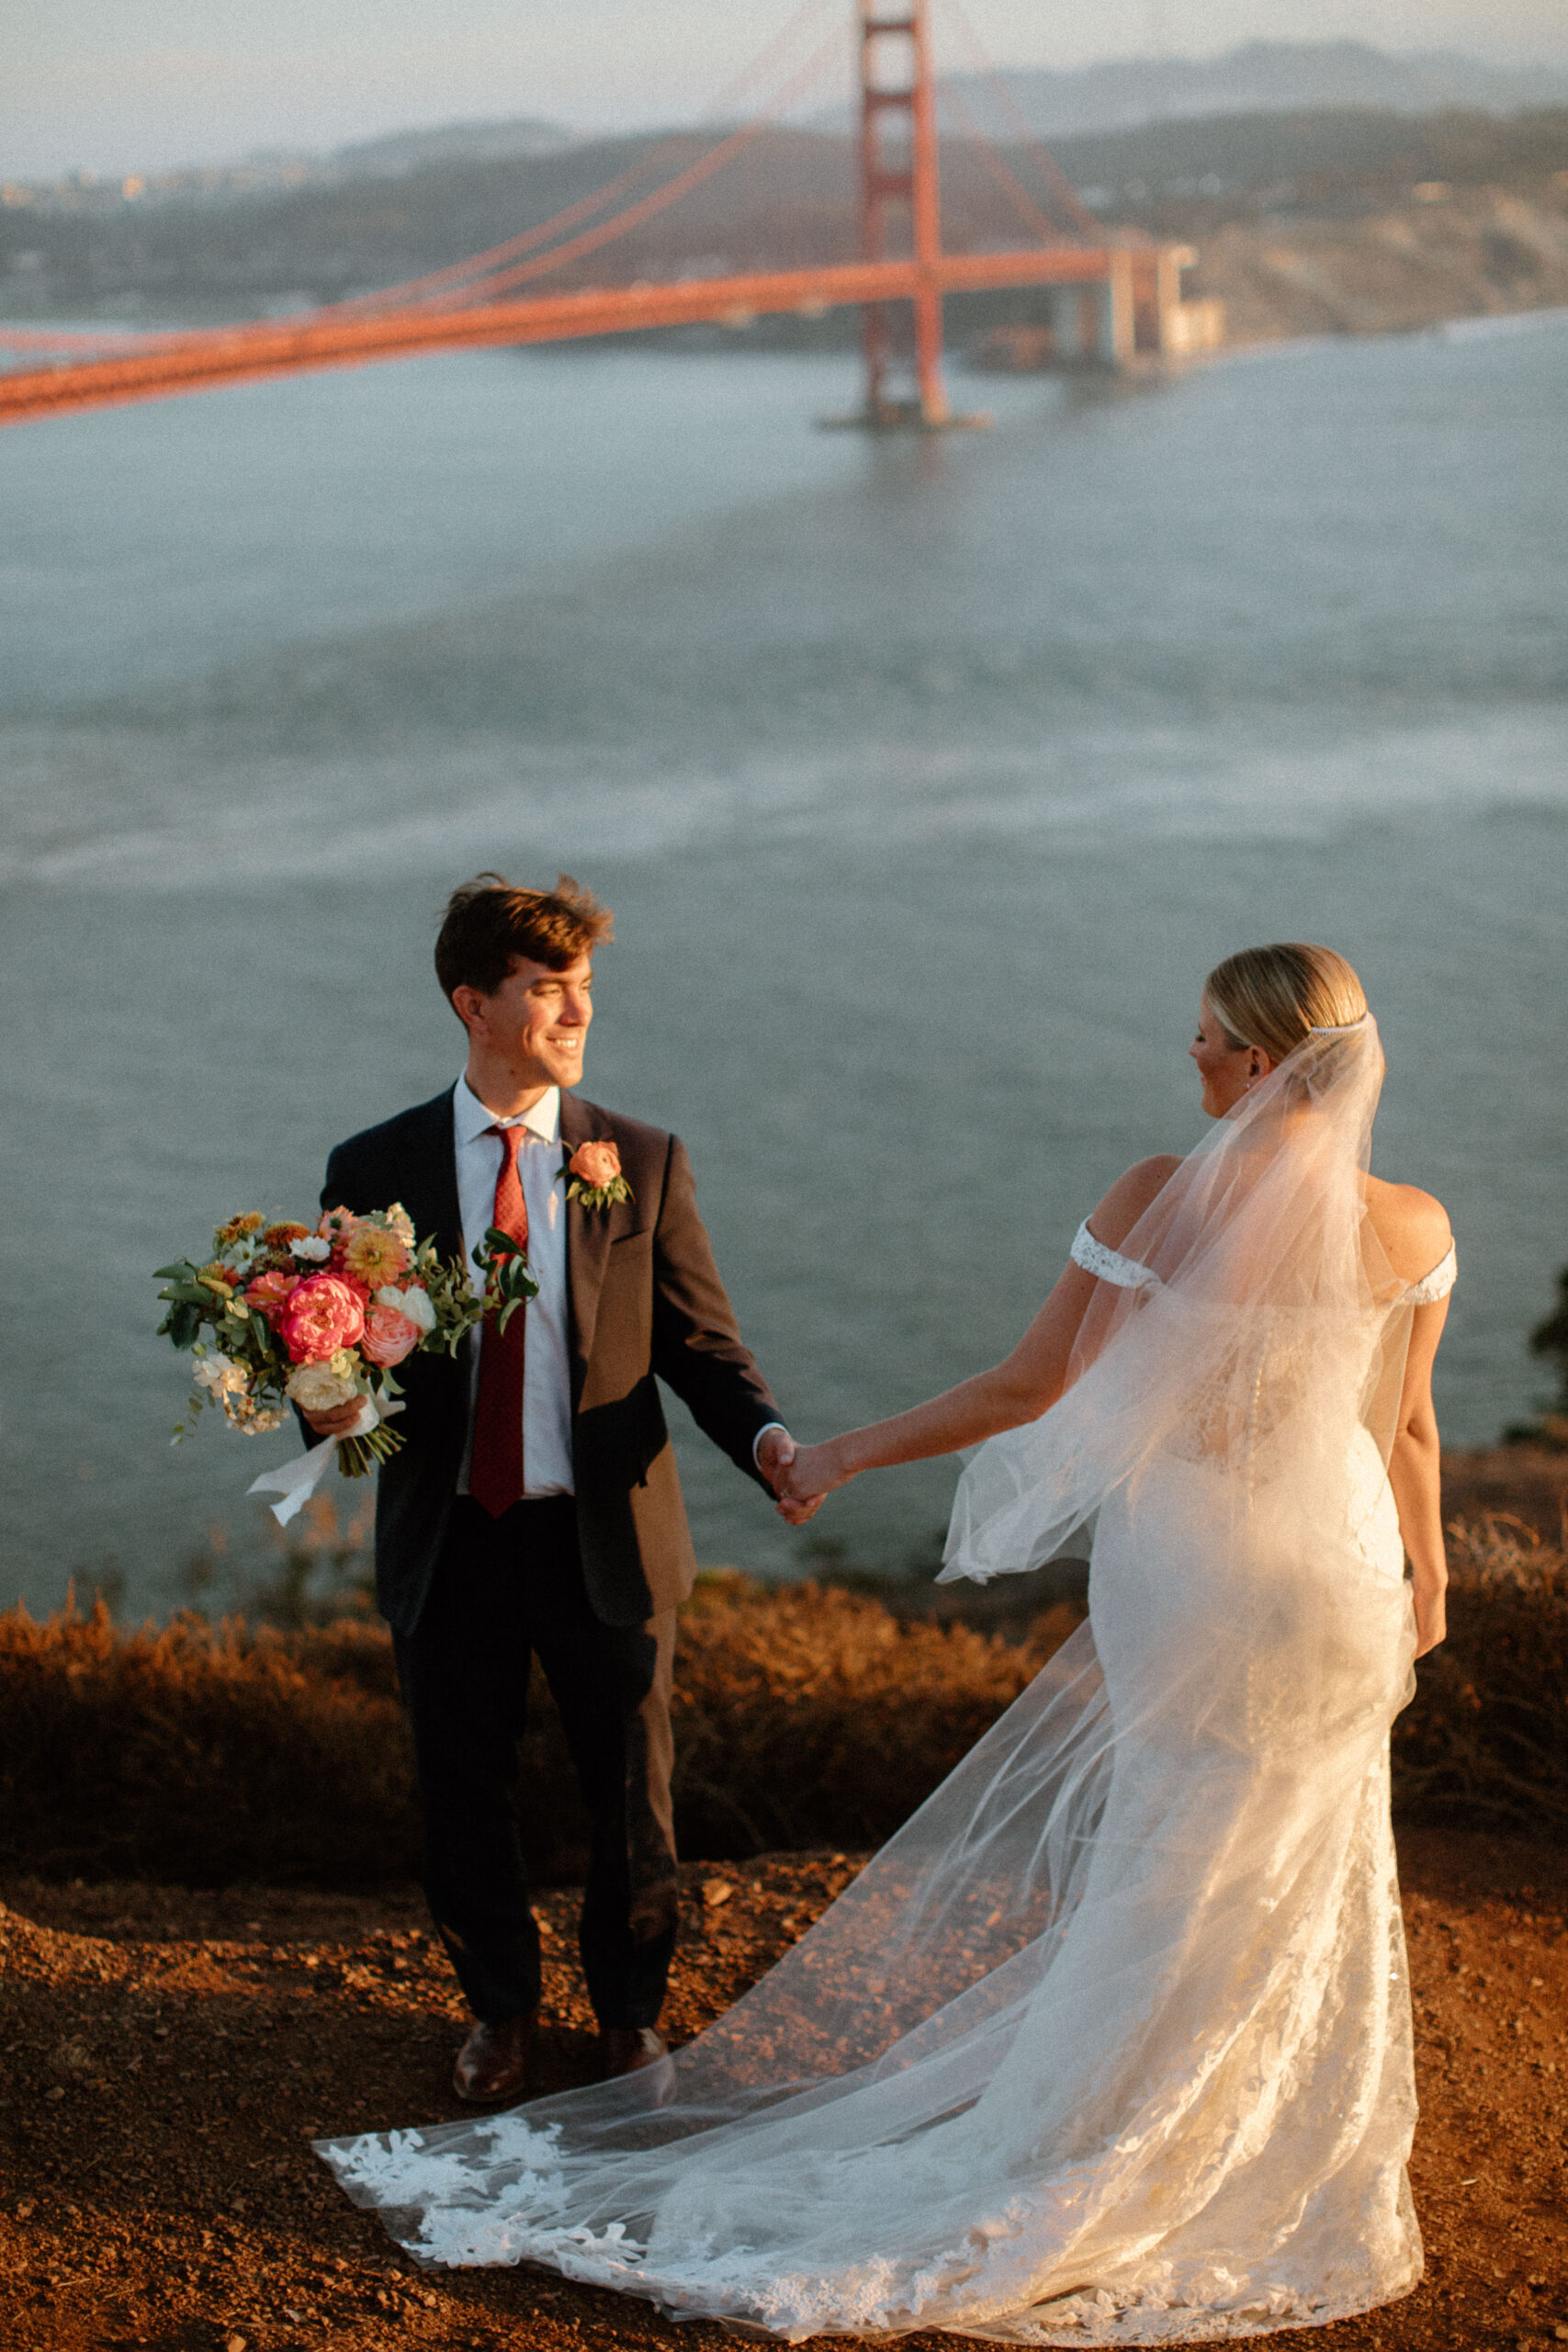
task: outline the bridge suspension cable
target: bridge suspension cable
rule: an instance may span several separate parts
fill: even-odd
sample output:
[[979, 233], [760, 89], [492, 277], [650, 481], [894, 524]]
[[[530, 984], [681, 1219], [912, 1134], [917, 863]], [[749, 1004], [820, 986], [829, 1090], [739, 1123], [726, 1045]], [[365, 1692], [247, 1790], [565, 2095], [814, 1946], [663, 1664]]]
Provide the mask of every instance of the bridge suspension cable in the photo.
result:
[[[692, 133], [680, 131], [659, 141], [620, 173], [536, 225], [499, 244], [430, 273], [321, 308], [311, 315], [323, 317], [393, 307], [450, 291], [473, 291], [486, 275], [549, 243], [624, 195], [664, 164], [687, 151]], [[803, 0], [782, 29], [727, 84], [704, 110], [699, 122], [719, 121], [770, 72], [801, 31], [829, 9], [840, 10], [842, 0]], [[740, 129], [760, 130], [771, 125], [798, 94], [790, 85]], [[801, 72], [814, 70], [840, 41], [838, 36], [819, 44]], [[728, 141], [721, 162], [737, 150]]]
[[551, 272], [625, 235], [709, 178], [765, 131], [804, 92], [828, 58], [841, 49], [841, 37], [836, 33], [821, 44], [764, 112], [756, 115], [706, 153], [645, 197], [566, 243], [507, 268], [486, 272], [461, 288], [466, 296], [489, 296], [507, 291]]
[[[315, 322], [496, 294], [554, 270], [627, 232], [707, 179], [788, 110], [845, 40], [841, 26], [816, 47], [785, 85], [751, 117], [707, 153], [647, 196], [574, 241], [538, 252], [625, 195], [661, 165], [688, 152], [692, 133], [676, 133], [657, 142], [621, 172], [544, 220], [497, 245], [415, 277], [311, 309], [300, 317]], [[784, 25], [711, 100], [699, 120], [713, 122], [773, 73], [801, 34], [830, 10], [839, 15], [842, 0], [802, 0]], [[99, 334], [0, 330], [0, 347], [76, 352], [103, 348], [151, 352], [187, 343], [190, 331], [145, 332], [108, 326]], [[276, 331], [276, 321], [256, 319], [207, 331], [227, 340]], [[507, 271], [505, 266], [534, 255], [525, 266]]]
[[[1015, 127], [1021, 144], [1028, 149], [1062, 212], [1076, 232], [1091, 243], [1100, 242], [1104, 233], [1100, 223], [1083, 203], [1071, 181], [1036, 133], [989, 55], [962, 0], [942, 0], [945, 16], [956, 29], [1001, 107]], [[949, 86], [947, 96], [957, 99], [957, 93]]]
[[1041, 209], [1012, 171], [956, 87], [949, 83], [942, 85], [942, 96], [960, 117], [971, 134], [979, 161], [1023, 220], [1043, 238], [1049, 239], [1059, 233], [1058, 226]]

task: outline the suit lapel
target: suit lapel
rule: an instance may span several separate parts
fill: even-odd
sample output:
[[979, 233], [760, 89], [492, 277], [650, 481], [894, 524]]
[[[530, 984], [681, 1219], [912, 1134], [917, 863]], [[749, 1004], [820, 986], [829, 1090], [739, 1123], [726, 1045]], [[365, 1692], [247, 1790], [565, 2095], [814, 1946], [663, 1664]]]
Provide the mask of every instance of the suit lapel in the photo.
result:
[[415, 1197], [404, 1203], [421, 1237], [433, 1234], [442, 1258], [463, 1257], [464, 1248], [457, 1176], [452, 1088], [422, 1107], [416, 1116], [419, 1123], [412, 1139], [416, 1181], [407, 1188]]
[[[567, 1209], [568, 1286], [571, 1317], [574, 1396], [580, 1394], [592, 1350], [610, 1240], [609, 1218], [605, 1214], [586, 1212], [580, 1202], [571, 1201]], [[559, 1132], [564, 1150], [570, 1156], [582, 1142], [608, 1132], [594, 1108], [562, 1091]]]

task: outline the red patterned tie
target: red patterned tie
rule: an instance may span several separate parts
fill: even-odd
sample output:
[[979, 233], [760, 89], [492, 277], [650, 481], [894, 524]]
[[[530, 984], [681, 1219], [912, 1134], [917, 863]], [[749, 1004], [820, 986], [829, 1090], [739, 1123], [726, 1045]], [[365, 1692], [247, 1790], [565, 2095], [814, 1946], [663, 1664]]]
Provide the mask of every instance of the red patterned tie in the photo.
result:
[[[526, 1306], [520, 1306], [512, 1313], [503, 1334], [491, 1318], [484, 1323], [469, 1478], [469, 1491], [491, 1517], [498, 1517], [524, 1496], [523, 1410]], [[518, 1167], [518, 1155], [529, 1131], [520, 1124], [490, 1130], [501, 1136], [503, 1157], [497, 1179], [492, 1223], [525, 1252], [528, 1239], [527, 1210]]]

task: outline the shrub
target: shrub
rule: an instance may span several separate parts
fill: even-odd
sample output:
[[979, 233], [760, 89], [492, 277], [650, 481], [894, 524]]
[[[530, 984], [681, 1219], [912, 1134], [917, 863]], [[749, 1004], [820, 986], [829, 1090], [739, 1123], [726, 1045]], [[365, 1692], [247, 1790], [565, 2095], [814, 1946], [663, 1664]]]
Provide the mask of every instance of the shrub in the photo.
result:
[[[417, 1874], [420, 1844], [412, 1759], [385, 1630], [355, 1621], [280, 1631], [182, 1613], [164, 1630], [118, 1631], [103, 1604], [36, 1622], [21, 1610], [0, 1616], [0, 1869], [54, 1876], [142, 1875], [206, 1884], [242, 1879], [348, 1886]], [[789, 1844], [874, 1844], [891, 1831], [1012, 1698], [1076, 1620], [1072, 1610], [1053, 1611], [1025, 1650], [956, 1627], [903, 1626], [875, 1600], [808, 1586], [776, 1594], [723, 1576], [705, 1580], [684, 1620], [678, 1668], [676, 1827], [684, 1852], [728, 1858]], [[588, 1835], [558, 1721], [536, 1676], [533, 1716], [523, 1747], [524, 1818], [532, 1865], [545, 1876], [580, 1875]]]
[[[250, 1880], [348, 1887], [417, 1874], [419, 1837], [411, 1758], [385, 1630], [356, 1621], [277, 1631], [184, 1613], [164, 1629], [118, 1630], [103, 1605], [36, 1622], [20, 1610], [0, 1616], [0, 1870], [55, 1876], [142, 1875], [198, 1884]], [[958, 1623], [903, 1623], [875, 1597], [810, 1584], [772, 1591], [723, 1574], [704, 1579], [683, 1618], [677, 1669], [676, 1833], [684, 1853], [719, 1859], [790, 1847], [874, 1847], [900, 1824], [1019, 1692], [1079, 1618], [1070, 1602], [1047, 1610], [1017, 1645]], [[1395, 1804], [1405, 1817], [1561, 1836], [1568, 1826], [1568, 1561], [1517, 1521], [1495, 1519], [1452, 1529], [1451, 1639], [1420, 1668], [1416, 1700], [1394, 1725]], [[532, 1864], [543, 1876], [580, 1876], [587, 1836], [558, 1725], [536, 1679], [538, 1701], [522, 1752], [523, 1813]]]
[[1455, 1521], [1450, 1529], [1450, 1639], [1419, 1665], [1417, 1699], [1395, 1724], [1393, 1746], [1396, 1802], [1404, 1817], [1505, 1828], [1540, 1838], [1561, 1838], [1568, 1829], [1568, 1558], [1521, 1521], [1500, 1515], [1475, 1522]]
[[897, 1828], [1015, 1698], [1077, 1623], [1081, 1612], [1065, 1602], [1039, 1618], [1020, 1646], [956, 1623], [901, 1623], [876, 1599], [808, 1583], [764, 1593], [736, 1579], [705, 1583], [683, 1619], [675, 1680], [677, 1840], [690, 1853], [732, 1857], [787, 1848], [876, 1846]]
[[385, 1632], [351, 1622], [309, 1633], [252, 1632], [238, 1619], [214, 1625], [184, 1611], [164, 1630], [118, 1631], [101, 1601], [85, 1616], [71, 1609], [39, 1623], [19, 1609], [0, 1617], [0, 1861], [6, 1869], [55, 1875], [139, 1875], [200, 1883], [243, 1878], [343, 1883], [416, 1872], [418, 1851], [410, 1765]]

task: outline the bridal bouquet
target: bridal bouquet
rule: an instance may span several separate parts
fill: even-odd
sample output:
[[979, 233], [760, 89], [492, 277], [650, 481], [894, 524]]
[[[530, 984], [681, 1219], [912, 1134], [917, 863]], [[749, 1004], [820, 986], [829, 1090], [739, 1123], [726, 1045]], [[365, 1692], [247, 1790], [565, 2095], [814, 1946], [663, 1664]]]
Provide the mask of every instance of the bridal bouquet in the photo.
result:
[[208, 1405], [217, 1406], [231, 1427], [257, 1435], [280, 1427], [285, 1403], [323, 1413], [359, 1396], [362, 1409], [352, 1433], [315, 1448], [288, 1472], [264, 1474], [252, 1487], [278, 1487], [286, 1503], [273, 1506], [281, 1521], [293, 1515], [315, 1486], [333, 1451], [344, 1476], [362, 1476], [402, 1443], [385, 1423], [401, 1408], [395, 1367], [419, 1350], [453, 1354], [466, 1333], [492, 1312], [502, 1329], [518, 1305], [538, 1291], [526, 1260], [507, 1236], [493, 1227], [472, 1253], [486, 1280], [476, 1293], [461, 1259], [441, 1260], [433, 1240], [419, 1241], [401, 1204], [364, 1215], [328, 1210], [314, 1227], [243, 1213], [218, 1228], [208, 1261], [182, 1260], [156, 1271], [166, 1312], [158, 1331], [193, 1358], [195, 1385], [174, 1441], [179, 1442]]

